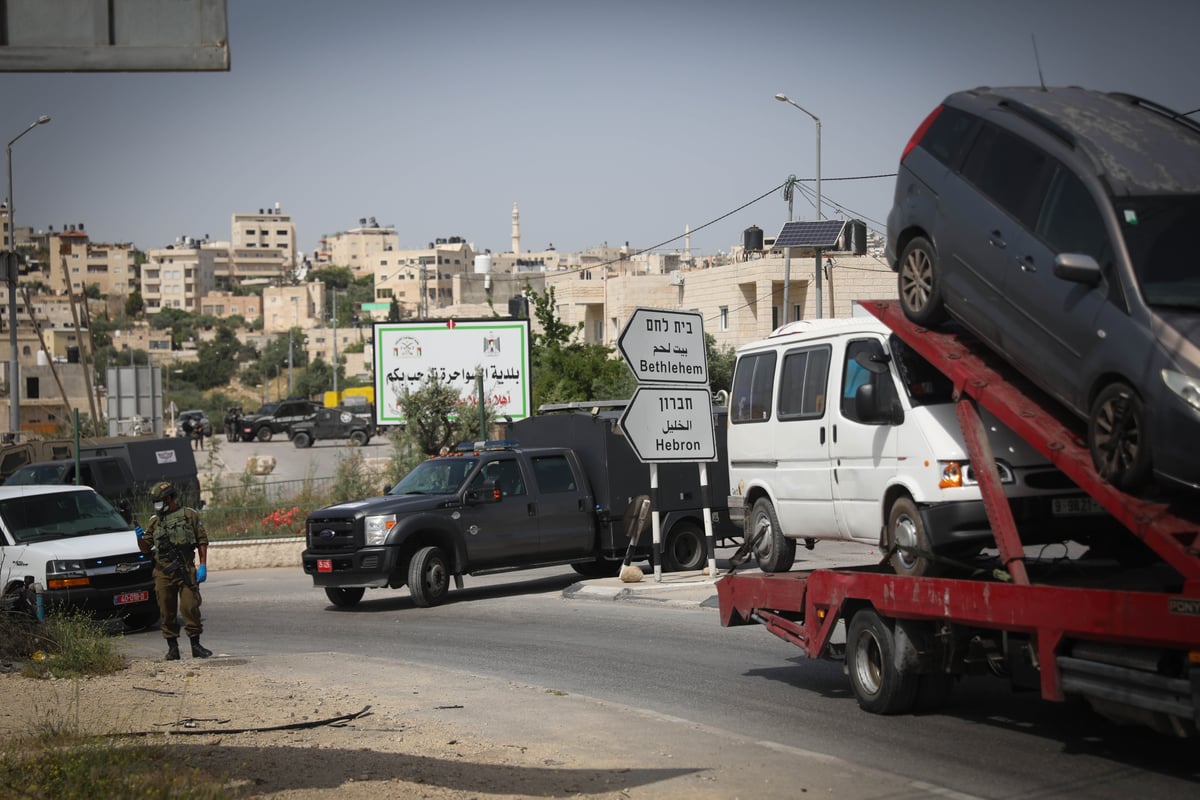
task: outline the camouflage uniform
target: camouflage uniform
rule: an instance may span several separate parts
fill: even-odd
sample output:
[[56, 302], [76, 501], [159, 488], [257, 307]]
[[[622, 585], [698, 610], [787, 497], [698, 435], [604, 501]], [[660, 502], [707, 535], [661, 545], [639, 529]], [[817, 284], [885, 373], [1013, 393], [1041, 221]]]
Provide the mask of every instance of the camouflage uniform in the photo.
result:
[[[155, 561], [153, 574], [159, 607], [162, 619], [161, 629], [164, 637], [170, 641], [178, 638], [180, 634], [178, 615], [182, 614], [187, 635], [195, 641], [203, 631], [200, 612], [201, 598], [196, 579], [195, 554], [197, 546], [209, 544], [206, 531], [198, 513], [191, 508], [177, 507], [173, 510], [152, 517], [146, 527], [146, 535], [152, 538]], [[171, 546], [181, 557], [181, 568], [168, 573], [164, 568], [171, 566]], [[187, 577], [186, 583], [183, 573], [185, 569]]]

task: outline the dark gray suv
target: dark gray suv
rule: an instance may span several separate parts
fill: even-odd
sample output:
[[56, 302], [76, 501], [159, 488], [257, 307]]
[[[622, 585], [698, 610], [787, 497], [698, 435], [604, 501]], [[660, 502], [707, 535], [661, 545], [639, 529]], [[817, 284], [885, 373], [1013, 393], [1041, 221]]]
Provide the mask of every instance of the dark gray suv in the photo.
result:
[[920, 125], [902, 154], [888, 227], [887, 258], [898, 274], [899, 298], [908, 318], [931, 327], [952, 316], [1088, 423], [1088, 442], [1099, 473], [1125, 491], [1142, 488], [1154, 474], [1164, 483], [1200, 488], [1200, 269], [1195, 251], [1200, 224], [1200, 125], [1185, 116], [1141, 98], [1074, 88], [983, 88], [951, 94]]

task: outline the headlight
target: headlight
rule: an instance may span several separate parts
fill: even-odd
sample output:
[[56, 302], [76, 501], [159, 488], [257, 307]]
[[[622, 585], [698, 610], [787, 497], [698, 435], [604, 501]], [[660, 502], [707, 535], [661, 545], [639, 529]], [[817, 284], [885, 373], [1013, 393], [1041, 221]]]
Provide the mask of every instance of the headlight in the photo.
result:
[[[963, 461], [947, 461], [939, 463], [941, 474], [939, 481], [939, 488], [959, 488], [965, 486], [978, 486], [978, 479], [969, 462]], [[996, 465], [1001, 484], [1015, 484], [1015, 475], [1011, 467], [1005, 462], [998, 459]]]
[[388, 534], [396, 523], [396, 515], [369, 516], [365, 518], [365, 544], [369, 546], [373, 545], [377, 546], [385, 543]]
[[1170, 389], [1196, 410], [1200, 410], [1200, 383], [1195, 379], [1176, 371], [1164, 369], [1161, 373], [1164, 383]]
[[83, 562], [75, 560], [50, 561], [47, 565], [47, 589], [65, 589], [90, 585], [90, 579], [84, 571]]

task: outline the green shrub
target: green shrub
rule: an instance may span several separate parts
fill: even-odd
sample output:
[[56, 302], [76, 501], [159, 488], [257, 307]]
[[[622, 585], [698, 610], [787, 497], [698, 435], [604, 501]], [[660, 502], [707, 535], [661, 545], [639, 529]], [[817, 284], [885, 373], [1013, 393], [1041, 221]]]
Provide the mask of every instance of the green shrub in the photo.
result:
[[127, 662], [118, 649], [120, 638], [111, 636], [103, 623], [93, 619], [83, 611], [55, 608], [40, 627], [40, 648], [32, 653], [22, 672], [30, 677], [52, 677], [59, 678], [110, 674], [124, 668]]

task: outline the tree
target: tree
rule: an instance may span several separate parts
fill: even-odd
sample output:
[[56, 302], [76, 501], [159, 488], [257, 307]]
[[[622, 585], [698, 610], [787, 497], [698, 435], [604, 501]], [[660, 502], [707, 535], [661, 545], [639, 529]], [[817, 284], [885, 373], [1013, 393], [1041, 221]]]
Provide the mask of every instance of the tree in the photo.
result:
[[705, 333], [705, 342], [710, 388], [713, 393], [723, 390], [727, 392], [731, 389], [733, 371], [736, 355], [733, 347], [728, 347], [721, 349], [717, 347], [715, 335]]
[[130, 317], [140, 316], [144, 309], [144, 300], [140, 292], [136, 288], [129, 293], [125, 300], [124, 307], [125, 316]]
[[397, 322], [401, 321], [401, 311], [398, 302], [394, 296], [393, 296], [390, 303], [387, 321], [390, 322]]
[[542, 330], [532, 334], [533, 345], [536, 350], [542, 347], [567, 345], [575, 334], [583, 329], [583, 321], [572, 327], [559, 319], [555, 299], [555, 288], [551, 285], [543, 292], [537, 292], [526, 284], [526, 295], [533, 304], [534, 318]]

